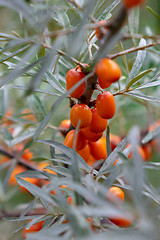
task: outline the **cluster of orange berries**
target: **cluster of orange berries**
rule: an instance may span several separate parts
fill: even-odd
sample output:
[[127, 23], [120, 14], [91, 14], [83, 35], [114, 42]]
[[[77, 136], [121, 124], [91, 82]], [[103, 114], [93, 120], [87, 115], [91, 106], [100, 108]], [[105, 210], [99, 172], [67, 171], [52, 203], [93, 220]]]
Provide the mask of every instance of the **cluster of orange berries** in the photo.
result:
[[[105, 138], [103, 137], [103, 133], [107, 126], [107, 121], [112, 118], [115, 114], [116, 110], [116, 106], [115, 102], [114, 97], [111, 92], [106, 91], [98, 95], [95, 105], [92, 109], [87, 105], [83, 103], [78, 103], [74, 105], [71, 109], [70, 114], [70, 120], [67, 120], [67, 124], [72, 126], [74, 128], [78, 127], [78, 131], [77, 136], [75, 129], [70, 130], [67, 134], [64, 143], [67, 146], [71, 148], [73, 147], [74, 139], [76, 136], [75, 142], [75, 149], [89, 164], [95, 162], [95, 160], [105, 159], [107, 157], [106, 142]], [[98, 79], [98, 83], [101, 88], [104, 89], [108, 87], [113, 83], [119, 80], [121, 76], [121, 72], [120, 68], [117, 63], [110, 59], [104, 58], [99, 61], [96, 66], [95, 69]], [[85, 76], [81, 68], [79, 66], [74, 69], [68, 70], [66, 77], [66, 87], [68, 91], [77, 83], [82, 80]], [[71, 97], [79, 99], [85, 91], [85, 81], [80, 86], [75, 89], [70, 95]], [[60, 128], [66, 127], [61, 125]], [[64, 123], [66, 125], [66, 119]]]

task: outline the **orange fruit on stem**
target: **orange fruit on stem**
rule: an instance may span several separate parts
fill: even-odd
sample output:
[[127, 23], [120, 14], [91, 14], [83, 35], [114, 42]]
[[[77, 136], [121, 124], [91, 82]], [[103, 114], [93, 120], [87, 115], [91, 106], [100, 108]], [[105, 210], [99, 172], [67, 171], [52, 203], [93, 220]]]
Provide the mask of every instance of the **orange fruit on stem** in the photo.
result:
[[26, 239], [28, 233], [31, 233], [40, 231], [42, 229], [44, 221], [43, 221], [36, 223], [33, 225], [28, 229], [24, 228], [23, 231], [22, 235], [23, 233], [23, 239]]
[[106, 159], [107, 157], [106, 139], [105, 137], [101, 137], [98, 141], [94, 142], [89, 142], [89, 145], [91, 153], [96, 160]]
[[88, 127], [90, 125], [92, 118], [92, 113], [90, 108], [85, 104], [77, 104], [73, 106], [70, 113], [70, 118], [71, 122], [74, 127], [77, 127], [78, 122], [80, 121], [80, 123], [79, 127], [82, 128]]
[[111, 84], [119, 80], [121, 76], [121, 70], [118, 64], [112, 60], [107, 58], [103, 58], [96, 64], [95, 69], [97, 75], [99, 80], [99, 84], [102, 89], [106, 88]]
[[98, 113], [99, 114], [101, 118], [106, 119], [111, 119], [115, 114], [116, 110], [116, 106], [114, 98], [112, 94], [108, 91], [107, 91], [103, 93], [98, 95], [97, 99], [96, 100], [96, 106]]
[[128, 8], [128, 9], [136, 6], [141, 5], [144, 3], [144, 0], [123, 0], [123, 2], [126, 8]]
[[82, 150], [78, 151], [78, 153], [86, 162], [89, 166], [93, 166], [96, 161], [96, 160], [91, 154], [89, 145], [87, 144]]
[[124, 193], [119, 187], [113, 186], [111, 187], [110, 187], [107, 193], [107, 196], [106, 196], [108, 200], [110, 200], [112, 202], [119, 202], [117, 201], [122, 202], [124, 201]]
[[89, 126], [90, 131], [92, 132], [99, 133], [103, 132], [106, 128], [107, 126], [107, 120], [100, 117], [100, 115], [99, 115], [96, 107], [91, 110], [92, 112], [92, 120]]
[[[75, 84], [76, 84], [85, 77], [85, 75], [82, 71], [81, 68], [76, 68], [78, 69], [71, 69], [67, 72], [66, 79], [66, 88], [68, 92]], [[79, 98], [84, 93], [85, 89], [85, 82], [83, 82], [80, 86], [75, 89], [71, 94], [70, 92], [70, 96], [74, 98]]]
[[[82, 149], [86, 146], [87, 142], [86, 140], [81, 133], [82, 132], [78, 132], [77, 134], [75, 147], [76, 149], [74, 150], [78, 151]], [[64, 145], [65, 145], [71, 148], [73, 147], [74, 137], [76, 132], [75, 130], [71, 130], [71, 132], [70, 130], [66, 136], [64, 143]]]
[[[104, 36], [103, 35], [103, 34], [101, 29], [99, 29], [103, 27], [97, 27], [95, 29], [95, 34], [98, 40], [99, 39]], [[98, 22], [99, 25], [104, 24], [107, 22], [104, 20], [102, 20]], [[106, 27], [104, 27], [103, 28], [107, 30]]]
[[13, 170], [9, 179], [9, 184], [12, 186], [16, 185], [17, 181], [16, 182], [16, 177], [15, 176], [20, 173], [25, 171], [26, 169], [22, 166], [19, 165], [15, 166], [15, 168]]
[[109, 218], [111, 222], [118, 226], [118, 227], [123, 228], [127, 228], [132, 224], [132, 220], [129, 218], [122, 216], [117, 216]]
[[89, 141], [94, 142], [98, 141], [99, 138], [100, 140], [101, 136], [102, 138], [103, 132], [99, 133], [95, 133], [90, 131], [89, 127], [85, 128], [84, 128], [80, 130], [80, 131], [84, 138], [88, 140]]
[[113, 151], [120, 143], [122, 139], [120, 139], [122, 138], [118, 136], [113, 134], [110, 134], [110, 138], [111, 150]]

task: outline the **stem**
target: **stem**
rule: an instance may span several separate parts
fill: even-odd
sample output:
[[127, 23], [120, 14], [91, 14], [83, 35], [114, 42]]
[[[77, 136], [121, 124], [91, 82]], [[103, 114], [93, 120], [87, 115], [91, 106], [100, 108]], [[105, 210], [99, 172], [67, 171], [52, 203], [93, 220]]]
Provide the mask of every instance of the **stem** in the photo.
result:
[[125, 55], [133, 52], [141, 50], [145, 50], [147, 48], [152, 47], [158, 45], [160, 45], [160, 41], [156, 42], [154, 42], [141, 47], [134, 47], [123, 51], [118, 53], [108, 55], [109, 58], [113, 59], [117, 57]]

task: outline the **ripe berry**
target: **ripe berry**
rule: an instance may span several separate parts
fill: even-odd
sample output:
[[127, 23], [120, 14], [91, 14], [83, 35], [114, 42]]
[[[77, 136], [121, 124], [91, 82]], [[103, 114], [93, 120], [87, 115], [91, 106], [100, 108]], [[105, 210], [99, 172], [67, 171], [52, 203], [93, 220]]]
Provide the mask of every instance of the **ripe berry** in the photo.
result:
[[123, 202], [124, 200], [124, 193], [119, 187], [113, 186], [111, 187], [110, 187], [107, 193], [107, 196], [106, 196], [108, 200], [109, 200], [113, 202], [119, 202], [117, 201]]
[[87, 105], [83, 104], [77, 104], [73, 106], [70, 113], [70, 119], [73, 126], [76, 127], [80, 119], [80, 128], [84, 128], [89, 126], [91, 122], [92, 118], [92, 113], [90, 109]]
[[[95, 34], [98, 40], [99, 39], [104, 36], [103, 35], [103, 34], [100, 28], [98, 27], [96, 27], [95, 30]], [[104, 20], [102, 20], [97, 23], [99, 24], [102, 25], [100, 24], [104, 24], [107, 22]], [[105, 27], [102, 28], [105, 30]]]
[[[72, 69], [67, 72], [66, 79], [66, 88], [68, 92], [76, 83], [78, 83], [83, 77], [84, 79], [85, 75], [81, 70], [81, 68], [77, 68], [79, 69]], [[79, 98], [84, 93], [85, 89], [85, 82], [83, 82], [80, 86], [75, 89], [70, 95], [71, 97], [75, 98]]]
[[62, 136], [66, 136], [66, 135], [69, 130], [71, 123], [70, 119], [67, 119], [63, 120], [59, 126], [59, 129]]
[[81, 129], [81, 131], [80, 131], [84, 137], [84, 138], [88, 140], [88, 141], [95, 142], [102, 137], [103, 133], [102, 132], [100, 133], [95, 133], [90, 131], [89, 127]]
[[96, 160], [91, 154], [89, 145], [88, 144], [84, 147], [86, 148], [84, 148], [77, 153], [86, 161], [86, 162], [89, 166], [93, 166], [96, 161]]
[[101, 137], [97, 142], [90, 142], [89, 144], [91, 153], [96, 160], [105, 159], [107, 158], [107, 152], [106, 143], [106, 139], [105, 137]]
[[44, 221], [42, 221], [37, 223], [36, 223], [33, 225], [28, 229], [24, 228], [23, 231], [23, 239], [26, 239], [28, 233], [32, 233], [40, 231], [42, 229]]
[[100, 115], [99, 115], [96, 107], [91, 110], [92, 112], [92, 120], [89, 126], [90, 131], [97, 133], [101, 133], [102, 132], [106, 129], [107, 125], [107, 120], [100, 117]]
[[9, 183], [12, 187], [13, 186], [17, 183], [16, 178], [15, 176], [20, 173], [25, 171], [26, 169], [22, 166], [17, 165], [13, 170], [11, 175], [9, 179]]
[[[87, 142], [86, 140], [80, 132], [78, 132], [76, 140], [75, 148], [77, 148], [74, 150], [78, 151], [82, 149], [86, 146]], [[65, 145], [71, 148], [73, 147], [74, 136], [75, 134], [75, 130], [71, 130], [71, 132], [70, 130], [66, 136], [64, 143], [64, 145]]]
[[116, 106], [115, 101], [113, 95], [109, 92], [107, 91], [103, 93], [98, 95], [96, 102], [96, 104], [97, 110], [99, 114], [101, 117], [102, 118], [107, 119], [111, 119], [114, 115], [116, 110]]
[[106, 88], [111, 84], [119, 80], [121, 76], [121, 70], [118, 64], [112, 60], [107, 58], [102, 58], [96, 65], [95, 70], [99, 80], [99, 84], [102, 89]]
[[123, 228], [127, 228], [132, 224], [132, 220], [131, 219], [124, 216], [117, 216], [109, 218], [111, 222], [118, 226], [118, 227]]
[[113, 151], [120, 143], [122, 141], [121, 137], [118, 136], [113, 134], [110, 134], [110, 138], [111, 150]]
[[140, 5], [144, 3], [144, 0], [123, 0], [124, 4], [126, 8], [130, 8]]

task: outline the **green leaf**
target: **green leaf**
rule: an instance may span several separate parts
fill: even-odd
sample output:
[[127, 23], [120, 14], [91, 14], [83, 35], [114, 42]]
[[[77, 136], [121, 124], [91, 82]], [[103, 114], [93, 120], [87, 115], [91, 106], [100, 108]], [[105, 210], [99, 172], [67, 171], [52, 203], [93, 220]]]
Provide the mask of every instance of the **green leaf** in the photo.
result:
[[77, 83], [68, 91], [64, 94], [57, 100], [55, 102], [52, 106], [50, 111], [46, 116], [37, 129], [35, 133], [33, 138], [35, 142], [36, 140], [47, 124], [53, 114], [61, 102], [71, 93], [78, 87], [86, 80], [91, 76], [92, 76], [92, 73], [90, 73]]
[[[129, 79], [133, 79], [137, 74], [141, 68], [145, 59], [146, 54], [146, 50], [139, 50], [137, 54], [137, 56], [131, 70], [129, 75]], [[140, 41], [139, 46], [140, 47], [145, 46], [146, 44], [146, 40], [142, 38]]]
[[[36, 142], [47, 144], [51, 146], [56, 148], [57, 149], [62, 152], [69, 157], [72, 158], [73, 152], [74, 150], [60, 143], [50, 140], [39, 140]], [[82, 168], [83, 169], [89, 172], [90, 172], [90, 168], [91, 169], [84, 160], [79, 154], [75, 152], [76, 157], [78, 162]]]
[[123, 151], [127, 145], [128, 144], [127, 135], [121, 142], [113, 151], [105, 161], [99, 171], [98, 176], [99, 174], [102, 175], [104, 171], [108, 169], [108, 168], [114, 164], [118, 157], [118, 153]]
[[160, 126], [156, 128], [152, 131], [148, 133], [147, 134], [142, 140], [142, 143], [145, 144], [149, 142], [154, 139], [159, 138], [160, 138]]
[[107, 157], [110, 155], [112, 151], [111, 150], [110, 137], [110, 129], [108, 125], [107, 127], [106, 137], [107, 151]]
[[56, 205], [56, 202], [42, 189], [37, 186], [26, 181], [25, 180], [18, 177], [16, 177], [18, 184], [19, 184], [23, 187], [25, 188], [33, 195], [37, 198], [38, 197], [40, 197], [50, 203], [54, 205]]
[[5, 140], [5, 141], [9, 147], [11, 147], [21, 142], [30, 138], [34, 135], [35, 131], [36, 130], [30, 130], [30, 129], [26, 131], [24, 135], [22, 135], [10, 140]]
[[133, 92], [125, 93], [124, 94], [124, 95], [128, 95], [134, 97], [148, 101], [152, 101], [155, 102], [160, 103], [160, 98], [151, 96], [148, 96], [141, 93], [137, 93], [132, 91]]
[[21, 14], [22, 14], [22, 15], [29, 23], [34, 25], [33, 16], [34, 18], [34, 13], [33, 8], [32, 8], [27, 4], [26, 4], [24, 0], [0, 0], [0, 6], [4, 6], [15, 10]]
[[147, 70], [146, 70], [142, 72], [132, 79], [128, 84], [126, 88], [127, 91], [132, 85], [136, 83], [143, 77], [149, 73], [153, 71], [155, 71], [155, 69], [149, 69]]
[[159, 13], [158, 15], [151, 7], [147, 6], [146, 5], [146, 9], [155, 17], [156, 17], [159, 21], [160, 19]]

